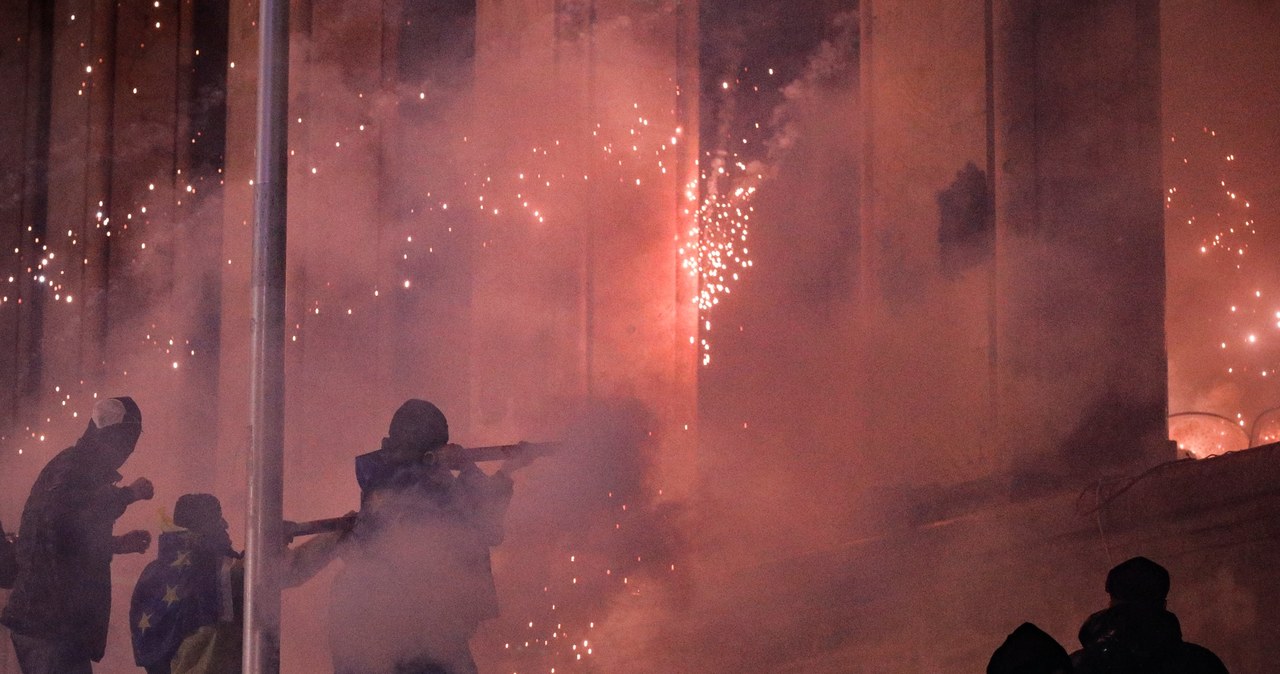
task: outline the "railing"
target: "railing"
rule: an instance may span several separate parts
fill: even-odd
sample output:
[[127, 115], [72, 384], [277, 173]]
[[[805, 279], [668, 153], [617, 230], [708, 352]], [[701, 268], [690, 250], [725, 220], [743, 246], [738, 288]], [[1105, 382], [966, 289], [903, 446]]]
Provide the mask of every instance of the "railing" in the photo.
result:
[[1177, 442], [1179, 448], [1198, 459], [1280, 441], [1280, 405], [1267, 409], [1256, 415], [1250, 424], [1242, 418], [1234, 419], [1214, 412], [1198, 411], [1185, 411], [1169, 415], [1169, 437]]

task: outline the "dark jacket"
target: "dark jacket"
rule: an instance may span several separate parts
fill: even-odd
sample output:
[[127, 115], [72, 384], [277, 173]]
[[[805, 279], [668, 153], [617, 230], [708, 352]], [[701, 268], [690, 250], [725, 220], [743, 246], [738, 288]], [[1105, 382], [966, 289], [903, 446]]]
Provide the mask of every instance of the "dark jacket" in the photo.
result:
[[1176, 616], [1161, 606], [1129, 603], [1117, 605], [1091, 615], [1081, 628], [1079, 636], [1083, 649], [1072, 655], [1076, 674], [1227, 674], [1227, 670], [1219, 658], [1206, 648], [1183, 641], [1179, 622]]
[[111, 467], [105, 466], [101, 452], [83, 437], [76, 445], [57, 454], [40, 473], [23, 510], [16, 550], [18, 572], [13, 592], [0, 622], [17, 634], [59, 642], [75, 656], [99, 660], [104, 656], [111, 602], [110, 565], [113, 553], [113, 524], [131, 501], [129, 490], [114, 486], [121, 476]]
[[[422, 462], [396, 463], [382, 450], [358, 458], [357, 473], [361, 488], [361, 510], [343, 550], [344, 567], [334, 580], [331, 595], [331, 643], [336, 672], [403, 671], [457, 674], [475, 672], [467, 642], [482, 621], [498, 616], [499, 607], [490, 562], [490, 549], [503, 541], [503, 518], [512, 495], [512, 480], [502, 471], [489, 476], [472, 464], [455, 475], [447, 468]], [[378, 639], [369, 639], [367, 630], [351, 628], [372, 622], [379, 625]]]
[[3, 532], [3, 527], [0, 525], [0, 589], [11, 589], [15, 580], [17, 571], [17, 567], [15, 546]]
[[452, 555], [462, 567], [476, 592], [470, 601], [476, 623], [498, 616], [497, 596], [491, 569], [490, 548], [501, 544], [504, 537], [503, 521], [513, 493], [513, 481], [502, 472], [489, 476], [472, 463], [455, 476], [449, 469], [422, 462], [398, 464], [386, 460], [386, 450], [379, 450], [357, 458], [357, 477], [361, 490], [361, 511], [356, 522], [353, 538], [356, 544], [377, 547], [377, 541], [394, 529], [407, 524], [433, 522], [445, 523], [456, 534], [440, 542], [451, 549]]

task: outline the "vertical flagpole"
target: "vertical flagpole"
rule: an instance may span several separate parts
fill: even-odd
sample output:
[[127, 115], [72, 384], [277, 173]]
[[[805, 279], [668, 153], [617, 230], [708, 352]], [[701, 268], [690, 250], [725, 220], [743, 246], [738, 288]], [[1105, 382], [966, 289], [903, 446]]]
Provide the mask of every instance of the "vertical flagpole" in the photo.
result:
[[289, 0], [261, 0], [259, 28], [260, 48], [257, 155], [255, 199], [251, 365], [252, 424], [248, 492], [243, 669], [246, 674], [278, 674], [280, 667], [280, 565], [284, 541], [282, 528], [284, 385], [283, 361], [286, 241]]

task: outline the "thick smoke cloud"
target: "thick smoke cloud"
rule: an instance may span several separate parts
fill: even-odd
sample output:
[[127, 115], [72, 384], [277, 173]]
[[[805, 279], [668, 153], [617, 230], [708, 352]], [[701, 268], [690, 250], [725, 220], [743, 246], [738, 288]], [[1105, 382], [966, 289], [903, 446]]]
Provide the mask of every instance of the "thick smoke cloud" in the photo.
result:
[[[519, 40], [475, 57], [481, 77], [425, 68], [389, 91], [370, 79], [371, 66], [353, 56], [368, 27], [354, 10], [316, 22], [294, 48], [299, 60], [291, 245], [287, 517], [333, 517], [358, 506], [351, 458], [376, 447], [397, 404], [410, 396], [432, 399], [451, 417], [455, 441], [470, 445], [561, 439], [560, 451], [518, 474], [504, 543], [493, 554], [502, 615], [482, 627], [473, 644], [482, 671], [535, 671], [576, 666], [587, 672], [771, 671], [829, 653], [858, 635], [882, 633], [924, 643], [947, 636], [925, 617], [944, 599], [898, 590], [901, 611], [877, 625], [855, 624], [856, 608], [882, 600], [897, 571], [967, 583], [962, 566], [983, 564], [1006, 531], [964, 545], [960, 563], [943, 571], [893, 543], [855, 547], [889, 527], [940, 520], [954, 508], [1010, 491], [1007, 483], [984, 483], [958, 494], [911, 478], [942, 473], [985, 476], [991, 464], [967, 455], [922, 469], [905, 447], [870, 447], [861, 402], [876, 394], [860, 368], [863, 345], [895, 337], [859, 319], [858, 28], [856, 12], [832, 1], [796, 41], [771, 54], [739, 26], [715, 35], [704, 49], [703, 159], [709, 167], [745, 164], [744, 176], [760, 176], [749, 242], [753, 266], [710, 315], [712, 366], [699, 371], [700, 407], [695, 421], [666, 410], [645, 362], [606, 353], [658, 318], [627, 319], [633, 295], [610, 295], [597, 306], [597, 324], [629, 323], [594, 353], [601, 376], [587, 385], [580, 297], [587, 273], [578, 255], [588, 235], [637, 243], [633, 259], [612, 258], [595, 270], [596, 281], [635, 276], [638, 284], [672, 274], [647, 228], [658, 207], [634, 182], [674, 188], [669, 73], [654, 44], [664, 17], [647, 11], [601, 20], [594, 42]], [[243, 456], [198, 455], [224, 401], [192, 399], [184, 376], [216, 376], [177, 356], [187, 337], [211, 328], [185, 308], [202, 301], [201, 289], [188, 285], [142, 302], [148, 309], [116, 326], [123, 357], [95, 387], [102, 395], [133, 394], [143, 408], [148, 428], [125, 473], [155, 480], [157, 500], [133, 507], [117, 529], [156, 528], [157, 514], [185, 491], [214, 489], [223, 500], [236, 542], [242, 542]], [[328, 634], [336, 628], [359, 640], [416, 641], [428, 609], [387, 601], [376, 619], [345, 625], [329, 624], [330, 585], [342, 562], [285, 598], [284, 671], [328, 671]], [[46, 423], [47, 438], [3, 465], [0, 517], [12, 528], [36, 470], [81, 431], [92, 398], [78, 392], [66, 405], [81, 412], [76, 422]], [[116, 560], [115, 622], [104, 673], [132, 671], [123, 607], [147, 556]], [[1231, 408], [1243, 394], [1230, 385], [1174, 387], [1173, 400]], [[691, 433], [698, 434], [696, 489], [673, 488], [667, 469]], [[1075, 618], [1026, 606], [990, 609], [1042, 621], [1065, 642]], [[938, 401], [921, 384], [918, 407], [899, 410], [881, 424], [913, 429]], [[783, 3], [755, 3], [760, 27], [805, 21]], [[401, 552], [424, 562], [404, 583], [431, 586], [432, 551], [417, 548], [412, 535]], [[1062, 389], [1040, 402], [1078, 411], [1093, 392]], [[971, 659], [981, 658], [981, 638], [999, 629], [971, 615]], [[206, 278], [220, 277], [225, 260], [213, 254], [185, 272]], [[1058, 436], [1085, 420], [1066, 411], [1044, 435]], [[923, 370], [910, 353], [889, 352], [884, 365]], [[1006, 561], [982, 580], [993, 595], [1001, 589], [990, 579], [1021, 568]], [[897, 323], [896, 328], [927, 334], [937, 317]], [[539, 17], [526, 27], [531, 34], [552, 35], [551, 17]], [[1097, 338], [1082, 328], [1052, 337], [1085, 343]], [[899, 652], [876, 652], [859, 664], [902, 661]], [[936, 427], [921, 432], [941, 443], [961, 428]], [[1055, 577], [1046, 570], [1027, 584], [1053, 589]], [[440, 52], [467, 54], [462, 33]], [[1050, 605], [1056, 590], [1039, 589], [1029, 601]], [[1044, 260], [1074, 254], [1062, 241]], [[945, 666], [913, 655], [909, 667]], [[163, 249], [181, 245], [162, 237], [148, 242]], [[1026, 396], [1038, 395], [1040, 381], [1025, 381]], [[144, 281], [152, 271], [141, 261], [133, 273]], [[610, 371], [642, 370], [637, 377], [607, 376]], [[579, 76], [593, 55], [593, 79]], [[1026, 556], [1050, 570], [1054, 559]], [[1092, 272], [1060, 267], [1064, 277]], [[920, 371], [920, 380], [952, 374]], [[959, 283], [984, 282], [962, 272]]]

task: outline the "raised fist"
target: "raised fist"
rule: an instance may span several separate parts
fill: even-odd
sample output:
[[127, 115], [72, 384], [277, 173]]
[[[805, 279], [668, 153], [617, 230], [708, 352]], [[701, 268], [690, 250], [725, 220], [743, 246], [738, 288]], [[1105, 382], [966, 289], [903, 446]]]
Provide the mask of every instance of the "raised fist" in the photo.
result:
[[154, 496], [154, 487], [151, 481], [146, 478], [139, 478], [130, 484], [128, 488], [132, 493], [134, 501], [145, 500], [151, 500]]

